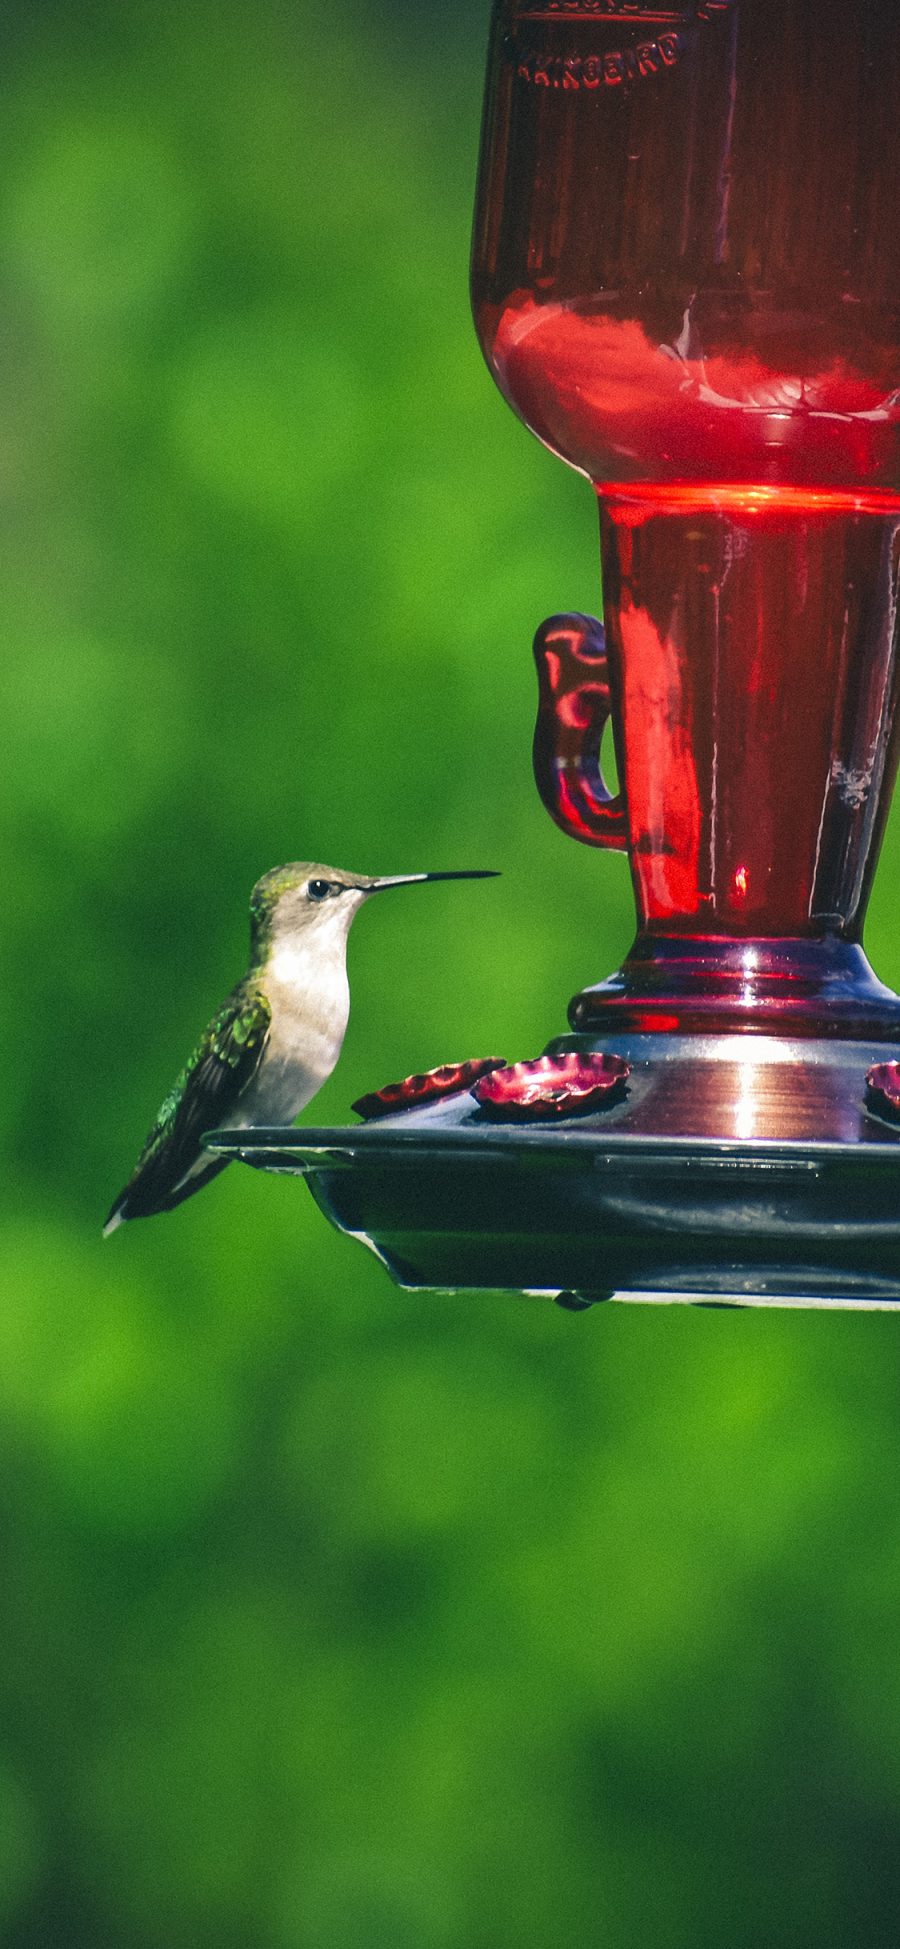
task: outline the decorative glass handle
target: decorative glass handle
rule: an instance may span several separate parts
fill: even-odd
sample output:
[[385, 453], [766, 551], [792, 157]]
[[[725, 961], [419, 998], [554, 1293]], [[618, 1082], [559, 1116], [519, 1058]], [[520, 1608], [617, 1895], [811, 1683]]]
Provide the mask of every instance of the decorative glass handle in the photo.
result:
[[570, 613], [552, 616], [539, 627], [533, 645], [539, 683], [539, 702], [533, 749], [534, 772], [539, 794], [548, 812], [564, 832], [587, 844], [622, 850], [628, 845], [623, 796], [611, 794], [605, 783], [600, 763], [601, 740], [612, 711], [603, 625], [587, 615]]

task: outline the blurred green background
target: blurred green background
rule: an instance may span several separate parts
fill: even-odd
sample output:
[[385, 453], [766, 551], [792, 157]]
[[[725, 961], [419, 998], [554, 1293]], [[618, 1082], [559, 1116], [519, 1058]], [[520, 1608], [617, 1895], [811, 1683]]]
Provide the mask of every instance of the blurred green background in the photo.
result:
[[[329, 1230], [298, 1183], [235, 1169], [173, 1215], [99, 1241], [100, 1222], [197, 1030], [244, 965], [247, 893], [261, 870], [300, 855], [374, 872], [485, 865], [503, 869], [491, 887], [427, 889], [369, 911], [352, 937], [353, 1018], [340, 1067], [306, 1120], [343, 1122], [355, 1094], [419, 1067], [479, 1053], [531, 1056], [562, 1026], [568, 994], [614, 967], [629, 940], [626, 868], [565, 842], [542, 813], [530, 779], [532, 628], [551, 609], [597, 605], [591, 493], [522, 431], [487, 380], [468, 319], [466, 269], [487, 12], [485, 0], [165, 5], [7, 0], [0, 38], [0, 533], [5, 1187], [0, 1270], [0, 1942], [12, 1949], [579, 1949], [839, 1949], [897, 1943], [900, 1896], [900, 1323], [893, 1318], [613, 1309], [580, 1318], [525, 1300], [401, 1296], [368, 1256]], [[900, 982], [900, 837], [893, 823], [873, 905], [868, 945], [881, 975]]]

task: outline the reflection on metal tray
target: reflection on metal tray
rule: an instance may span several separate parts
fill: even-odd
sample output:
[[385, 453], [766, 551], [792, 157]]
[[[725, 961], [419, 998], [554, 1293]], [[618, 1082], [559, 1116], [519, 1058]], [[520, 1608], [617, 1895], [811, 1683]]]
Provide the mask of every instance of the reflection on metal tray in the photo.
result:
[[[604, 1045], [633, 1064], [627, 1097], [603, 1112], [550, 1126], [493, 1122], [467, 1093], [354, 1128], [290, 1128], [212, 1133], [211, 1147], [261, 1169], [304, 1175], [320, 1208], [337, 1227], [370, 1246], [401, 1285], [413, 1288], [511, 1290], [548, 1294], [572, 1305], [615, 1297], [707, 1303], [892, 1306], [900, 1302], [900, 1131], [867, 1109], [864, 1077], [881, 1052], [877, 1045], [761, 1038], [668, 1038], [654, 1035], [605, 1039]], [[584, 1046], [580, 1038], [565, 1037], [553, 1049]]]

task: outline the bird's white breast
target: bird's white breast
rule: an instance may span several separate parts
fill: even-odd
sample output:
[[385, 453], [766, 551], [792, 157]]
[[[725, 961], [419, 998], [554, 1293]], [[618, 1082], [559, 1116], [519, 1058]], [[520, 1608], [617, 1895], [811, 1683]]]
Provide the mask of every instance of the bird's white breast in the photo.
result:
[[271, 1009], [270, 1029], [260, 1067], [235, 1108], [234, 1125], [291, 1122], [331, 1074], [339, 1056], [349, 1016], [349, 998], [344, 937], [333, 944], [319, 939], [309, 949], [288, 941], [277, 946], [265, 970], [265, 988]]

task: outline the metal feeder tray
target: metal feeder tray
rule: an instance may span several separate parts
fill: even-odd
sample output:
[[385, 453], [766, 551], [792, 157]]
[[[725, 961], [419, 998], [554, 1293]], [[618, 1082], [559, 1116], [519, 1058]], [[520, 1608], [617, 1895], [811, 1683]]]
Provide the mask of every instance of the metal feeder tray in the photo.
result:
[[[762, 1036], [673, 1036], [657, 1033], [604, 1037], [602, 1047], [632, 1065], [626, 1095], [607, 1109], [551, 1124], [495, 1121], [467, 1091], [357, 1127], [215, 1131], [205, 1140], [216, 1153], [262, 1169], [305, 1177], [318, 1206], [337, 1228], [370, 1247], [404, 1289], [507, 1290], [549, 1296], [574, 1309], [612, 1298], [704, 1304], [890, 1308], [900, 1303], [900, 1127], [878, 1113], [865, 1079], [874, 1064], [896, 1057], [897, 1045], [835, 1039]], [[550, 1055], [599, 1046], [571, 1034], [548, 1045]]]

